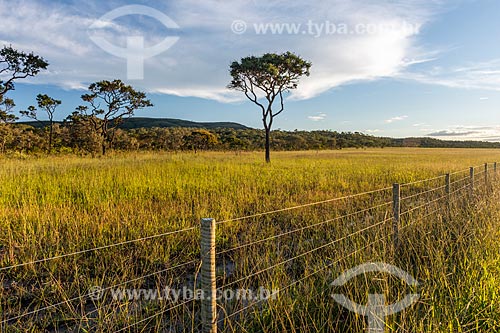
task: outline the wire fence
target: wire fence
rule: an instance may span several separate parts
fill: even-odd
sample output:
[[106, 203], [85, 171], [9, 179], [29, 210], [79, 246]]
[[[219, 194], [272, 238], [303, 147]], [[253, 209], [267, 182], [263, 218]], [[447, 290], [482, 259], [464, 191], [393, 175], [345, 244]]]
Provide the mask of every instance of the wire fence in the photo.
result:
[[[251, 286], [265, 281], [266, 276], [289, 265], [307, 257], [314, 258], [308, 263], [314, 263], [315, 258], [332, 257], [330, 250], [334, 248], [345, 253], [326, 262], [316, 259], [317, 268], [309, 272], [304, 271], [291, 282], [269, 294], [274, 296], [291, 288], [336, 265], [342, 260], [353, 256], [377, 244], [385, 244], [387, 248], [397, 248], [400, 235], [425, 219], [436, 214], [452, 214], [450, 203], [462, 200], [473, 200], [490, 189], [497, 176], [497, 162], [481, 165], [430, 178], [331, 199], [263, 212], [216, 222], [212, 220], [212, 239], [200, 239], [210, 245], [208, 249], [223, 265], [218, 268], [215, 259], [209, 263], [196, 259], [184, 262], [106, 287], [98, 288], [99, 298], [95, 298], [96, 290], [43, 306], [18, 306], [18, 314], [7, 316], [4, 310], [0, 323], [0, 331], [20, 323], [28, 317], [38, 321], [56, 308], [68, 307], [74, 312], [79, 312], [88, 329], [98, 318], [101, 311], [112, 312], [129, 301], [129, 297], [118, 299], [102, 297], [121, 287], [142, 282], [150, 278], [190, 266], [194, 272], [192, 286], [194, 291], [200, 278], [203, 287], [206, 277], [202, 269], [223, 270], [217, 281], [207, 281], [214, 288], [220, 283], [219, 289], [238, 286]], [[133, 317], [128, 314], [132, 312], [120, 312], [130, 319], [115, 331], [122, 332], [141, 326], [143, 331], [156, 319], [155, 325], [182, 327], [189, 324], [191, 329], [202, 327], [205, 332], [216, 332], [218, 328], [237, 325], [243, 314], [260, 304], [267, 302], [267, 298], [244, 303], [240, 302], [217, 304], [216, 299], [200, 304], [194, 295], [190, 299], [164, 306], [153, 313], [144, 312], [142, 307], [138, 306]], [[306, 208], [326, 206], [316, 218], [331, 215], [312, 224], [307, 218], [284, 225], [281, 231], [258, 239], [246, 240], [243, 236], [236, 240], [239, 245], [227, 247], [216, 246], [215, 227], [223, 227], [232, 223], [284, 213], [293, 212]], [[198, 231], [199, 227], [190, 227], [144, 237], [9, 265], [0, 268], [0, 274], [23, 268], [28, 268], [58, 259], [62, 259], [165, 237], [172, 237], [184, 233]], [[260, 258], [241, 271], [226, 269], [233, 267], [246, 255], [245, 250], [261, 246], [272, 247], [269, 253], [282, 253], [274, 257], [286, 259], [272, 263], [268, 261], [274, 258]], [[329, 204], [342, 201], [352, 202], [360, 199], [349, 207], [337, 207], [335, 212], [329, 209]], [[180, 308], [187, 313], [187, 319], [178, 320], [173, 318], [172, 311]], [[361, 237], [365, 242], [363, 247], [354, 241], [354, 237]], [[307, 240], [300, 246], [296, 245], [299, 238]], [[371, 202], [370, 207], [358, 209], [367, 202]], [[205, 296], [215, 290], [201, 290]], [[201, 277], [198, 271], [203, 263], [208, 266], [202, 267]], [[207, 254], [200, 251], [199, 256], [203, 257]], [[344, 250], [354, 246], [351, 252]], [[213, 318], [207, 323], [206, 317]], [[222, 307], [223, 311], [219, 311], [217, 307]], [[80, 311], [74, 309], [79, 306]], [[381, 202], [372, 202], [381, 199]]]

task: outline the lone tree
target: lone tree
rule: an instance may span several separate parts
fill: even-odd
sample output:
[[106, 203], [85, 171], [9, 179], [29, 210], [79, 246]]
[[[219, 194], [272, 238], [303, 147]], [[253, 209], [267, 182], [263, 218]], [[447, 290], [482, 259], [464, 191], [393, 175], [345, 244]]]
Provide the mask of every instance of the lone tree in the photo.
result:
[[[265, 147], [265, 154], [266, 162], [270, 163], [270, 133], [274, 118], [284, 110], [283, 92], [284, 93], [297, 88], [299, 78], [304, 75], [309, 76], [309, 71], [311, 63], [290, 52], [280, 54], [267, 53], [260, 57], [253, 56], [242, 58], [240, 62], [235, 61], [230, 66], [230, 72], [232, 80], [227, 88], [243, 91], [248, 99], [260, 107], [266, 136]], [[279, 106], [277, 110], [273, 110], [273, 103], [278, 99]]]
[[35, 76], [42, 70], [46, 70], [48, 63], [41, 57], [32, 53], [27, 53], [13, 49], [11, 46], [4, 46], [0, 51], [0, 122], [8, 122], [13, 121], [17, 118], [10, 113], [12, 109], [15, 105], [13, 100], [5, 97], [6, 93], [15, 89], [14, 82], [17, 80]]
[[135, 89], [119, 80], [110, 81], [104, 80], [91, 84], [88, 89], [90, 93], [81, 96], [82, 100], [91, 106], [78, 106], [77, 112], [86, 117], [89, 121], [93, 129], [101, 137], [102, 154], [105, 155], [108, 144], [112, 143], [115, 129], [124, 119], [132, 116], [137, 109], [154, 106], [146, 97], [145, 93], [134, 90]]
[[[52, 148], [53, 138], [53, 127], [54, 123], [53, 119], [56, 108], [61, 104], [61, 100], [56, 100], [45, 94], [38, 94], [36, 98], [38, 107], [43, 110], [44, 110], [47, 115], [48, 119], [49, 134], [48, 151], [50, 152]], [[38, 118], [37, 109], [35, 106], [29, 106], [27, 111], [20, 111], [20, 114], [24, 116], [35, 120], [43, 124], [45, 123]]]

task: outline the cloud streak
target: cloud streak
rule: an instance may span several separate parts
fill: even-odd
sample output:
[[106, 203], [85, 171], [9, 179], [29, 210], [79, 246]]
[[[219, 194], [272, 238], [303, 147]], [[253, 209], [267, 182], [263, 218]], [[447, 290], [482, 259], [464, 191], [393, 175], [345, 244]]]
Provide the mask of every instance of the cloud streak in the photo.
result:
[[403, 116], [398, 116], [385, 120], [384, 122], [387, 124], [393, 123], [399, 121], [405, 120], [405, 119], [409, 117], [406, 115], [401, 115]]
[[[489, 61], [473, 63], [466, 66], [448, 68], [437, 66], [427, 71], [415, 72], [404, 72], [399, 75], [401, 78], [416, 81], [427, 84], [438, 85], [452, 88], [469, 89], [477, 89], [481, 90], [500, 91], [500, 59], [493, 59]], [[478, 98], [482, 101], [489, 100], [487, 96]]]
[[307, 117], [308, 119], [316, 122], [320, 121], [325, 120], [325, 119], [327, 115], [324, 113], [320, 113], [314, 116], [309, 116]]
[[446, 129], [438, 130], [425, 135], [428, 136], [438, 138], [445, 138], [451, 140], [464, 140], [483, 141], [487, 141], [496, 142], [500, 141], [500, 126], [454, 126]]
[[444, 137], [449, 136], [453, 137], [460, 136], [467, 136], [480, 133], [481, 132], [475, 131], [468, 131], [464, 132], [447, 130], [443, 130], [439, 131], [427, 134], [428, 136], [439, 137]]

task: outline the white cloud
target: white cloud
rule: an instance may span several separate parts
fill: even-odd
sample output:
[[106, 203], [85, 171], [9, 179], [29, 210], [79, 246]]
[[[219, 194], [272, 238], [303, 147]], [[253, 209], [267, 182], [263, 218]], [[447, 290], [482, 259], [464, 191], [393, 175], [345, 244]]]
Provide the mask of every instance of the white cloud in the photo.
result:
[[481, 97], [478, 99], [484, 101], [485, 100], [489, 100], [489, 97]]
[[468, 140], [481, 141], [492, 141], [496, 142], [500, 141], [500, 125], [496, 126], [468, 126], [459, 125], [455, 126], [452, 126], [448, 128], [439, 130], [435, 130], [430, 133], [429, 132], [425, 135], [428, 136], [446, 140], [459, 140], [464, 141]]
[[[307, 99], [338, 86], [353, 82], [398, 76], [412, 64], [433, 59], [433, 55], [419, 48], [415, 39], [417, 32], [407, 29], [407, 25], [425, 25], [433, 17], [438, 1], [410, 0], [350, 1], [336, 0], [328, 1], [288, 1], [238, 0], [227, 2], [216, 0], [186, 0], [167, 4], [151, 1], [150, 5], [168, 15], [181, 27], [179, 42], [162, 54], [145, 62], [145, 80], [130, 82], [136, 86], [147, 91], [182, 96], [193, 96], [227, 102], [244, 99], [243, 95], [230, 92], [225, 88], [229, 81], [228, 66], [230, 62], [251, 54], [292, 51], [313, 62], [310, 77], [304, 78], [290, 98]], [[90, 41], [88, 27], [108, 11], [119, 6], [114, 2], [87, 1], [79, 5], [58, 5], [53, 2], [29, 0], [10, 1], [0, 0], [0, 40], [24, 50], [32, 50], [44, 56], [51, 63], [49, 72], [36, 78], [34, 82], [54, 84], [68, 88], [80, 88], [97, 79], [126, 78], [126, 61], [104, 52]], [[370, 34], [324, 34], [318, 38], [307, 34], [289, 35], [256, 35], [252, 30], [252, 24], [273, 22], [306, 24], [310, 20], [320, 24], [326, 21], [346, 24], [351, 28], [358, 24], [393, 27]], [[119, 20], [113, 24], [98, 22], [111, 43], [124, 46], [128, 35], [147, 35], [147, 45], [154, 45], [172, 32], [150, 23], [154, 18], [142, 18], [138, 20]], [[237, 19], [245, 20], [248, 26], [247, 34], [238, 35], [231, 32], [231, 22]]]
[[385, 120], [384, 122], [388, 124], [391, 123], [395, 122], [396, 121], [401, 121], [409, 117], [406, 115], [402, 115], [404, 116], [398, 116]]
[[320, 113], [314, 116], [308, 116], [308, 120], [309, 119], [316, 122], [319, 121], [321, 121], [325, 119], [327, 115], [324, 113]]
[[156, 93], [166, 94], [183, 97], [191, 96], [195, 96], [201, 98], [210, 99], [226, 103], [232, 102], [236, 102], [241, 100], [241, 96], [237, 92], [224, 90], [225, 89], [206, 89], [198, 88], [174, 89], [161, 88], [150, 91]]
[[365, 132], [368, 133], [373, 134], [381, 132], [383, 132], [379, 129], [366, 129]]

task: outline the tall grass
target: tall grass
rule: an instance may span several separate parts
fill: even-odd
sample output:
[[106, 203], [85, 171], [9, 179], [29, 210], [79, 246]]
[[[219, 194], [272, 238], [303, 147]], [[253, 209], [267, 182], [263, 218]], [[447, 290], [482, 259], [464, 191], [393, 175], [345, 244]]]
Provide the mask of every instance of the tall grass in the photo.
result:
[[[497, 160], [497, 150], [391, 149], [275, 153], [272, 165], [265, 164], [260, 153], [224, 153], [178, 154], [154, 153], [116, 154], [105, 158], [57, 157], [0, 160], [0, 267], [8, 266], [198, 225], [200, 217], [214, 217], [219, 221], [390, 186], [394, 182], [406, 183]], [[276, 300], [260, 303], [233, 317], [227, 316], [250, 304], [227, 302], [220, 313], [220, 330], [228, 332], [362, 332], [366, 321], [342, 308], [328, 296], [333, 291], [329, 284], [344, 270], [365, 262], [382, 261], [394, 264], [406, 270], [422, 282], [420, 301], [413, 307], [389, 318], [390, 329], [399, 332], [492, 332], [500, 330], [498, 267], [500, 210], [497, 192], [482, 193], [484, 184], [478, 180], [477, 199], [472, 200], [464, 191], [457, 193], [448, 213], [442, 200], [405, 216], [399, 253], [391, 250], [391, 222], [370, 227], [390, 217], [391, 191], [223, 224], [218, 227], [217, 240], [218, 264], [218, 286], [234, 283], [230, 288], [282, 288], [327, 266], [331, 266], [281, 292]], [[82, 295], [80, 300], [45, 310], [1, 326], [4, 332], [113, 332], [176, 305], [168, 302], [117, 302], [106, 298], [96, 303], [84, 296], [92, 286], [109, 286], [140, 278], [124, 287], [157, 288], [194, 285], [199, 266], [194, 264], [143, 279], [139, 277], [199, 258], [199, 232], [194, 230], [65, 258], [0, 271], [1, 286], [0, 297], [2, 320]], [[191, 302], [125, 330], [131, 332], [191, 331], [199, 329], [199, 303]], [[390, 301], [401, 299], [410, 289], [390, 277], [376, 275], [354, 280], [342, 292], [363, 305], [368, 293], [377, 290], [392, 290], [387, 296]], [[388, 204], [363, 213], [233, 251], [236, 246], [332, 219], [337, 216], [384, 203]], [[405, 210], [439, 198], [445, 191], [441, 190], [403, 202]], [[442, 179], [403, 188], [403, 196], [443, 185]], [[237, 283], [240, 279], [323, 245], [324, 248]], [[456, 181], [468, 177], [466, 171], [453, 176]], [[465, 180], [454, 184], [456, 189], [466, 184]]]

